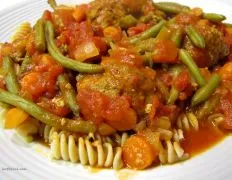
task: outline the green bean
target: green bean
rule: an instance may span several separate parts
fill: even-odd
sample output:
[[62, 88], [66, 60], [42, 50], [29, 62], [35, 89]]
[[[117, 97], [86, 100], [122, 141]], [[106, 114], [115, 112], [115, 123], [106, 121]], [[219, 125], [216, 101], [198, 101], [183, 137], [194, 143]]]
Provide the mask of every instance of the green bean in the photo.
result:
[[1, 89], [0, 90], [0, 102], [6, 103], [19, 108], [23, 110], [30, 115], [36, 119], [48, 125], [56, 127], [59, 129], [62, 129], [68, 131], [84, 133], [95, 132], [96, 130], [96, 126], [90, 122], [89, 121], [77, 120], [73, 120], [57, 116], [45, 110], [34, 103], [19, 96]]
[[45, 33], [48, 51], [51, 56], [58, 62], [63, 66], [66, 68], [71, 69], [75, 71], [77, 71], [81, 73], [99, 73], [104, 71], [103, 67], [99, 65], [93, 64], [84, 63], [77, 61], [79, 60], [74, 60], [64, 56], [63, 55], [56, 46], [54, 38], [54, 29], [53, 24], [49, 21], [48, 20], [45, 24]]
[[[178, 89], [176, 88], [174, 84], [173, 84], [169, 93], [169, 95], [167, 100], [167, 104], [169, 105], [173, 105], [178, 98], [180, 93]], [[182, 71], [183, 69], [183, 67], [179, 65], [176, 65], [172, 66], [171, 69], [170, 67], [168, 71], [172, 76], [174, 80]]]
[[153, 26], [147, 30], [137, 36], [133, 37], [129, 40], [131, 44], [132, 43], [133, 44], [138, 42], [139, 41], [143, 40], [157, 36], [157, 35], [166, 22], [165, 20], [161, 20], [159, 23]]
[[3, 58], [3, 63], [4, 75], [7, 88], [9, 92], [16, 94], [19, 92], [19, 85], [18, 83], [16, 74], [14, 69], [14, 65], [13, 60], [9, 57], [7, 56]]
[[189, 71], [191, 74], [191, 75], [201, 87], [205, 85], [205, 80], [201, 74], [200, 69], [199, 69], [191, 56], [186, 50], [182, 49], [179, 51], [179, 55], [180, 61], [181, 61], [188, 67]]
[[157, 78], [156, 80], [156, 84], [157, 88], [161, 93], [163, 96], [165, 100], [167, 100], [169, 95], [169, 90], [168, 89], [162, 81]]
[[55, 10], [57, 6], [56, 0], [49, 0], [47, 1], [48, 3], [52, 8], [53, 9]]
[[155, 38], [150, 38], [145, 40], [144, 40], [139, 43], [136, 44], [136, 48], [138, 49], [138, 52], [143, 54], [143, 53], [147, 51], [150, 52], [154, 50], [154, 47], [156, 40]]
[[77, 103], [76, 97], [76, 93], [74, 89], [71, 84], [70, 85], [69, 78], [68, 79], [67, 75], [63, 74], [58, 77], [58, 81], [60, 89], [64, 97], [66, 102], [69, 106], [70, 108], [73, 112], [75, 116], [79, 117], [79, 107]]
[[46, 47], [45, 33], [44, 30], [44, 21], [41, 19], [39, 19], [36, 24], [35, 27], [35, 43], [36, 49], [43, 53], [44, 51], [45, 53]]
[[178, 3], [170, 2], [160, 2], [158, 3], [154, 3], [154, 4], [158, 9], [167, 13], [176, 14], [181, 13], [185, 13], [190, 11], [190, 8], [186, 6], [182, 5]]
[[28, 67], [31, 63], [32, 62], [32, 58], [28, 56], [26, 56], [23, 61], [20, 67], [20, 74], [24, 73], [24, 71], [25, 73]]
[[167, 102], [168, 105], [173, 105], [178, 98], [180, 93], [178, 89], [174, 86], [172, 86], [172, 87], [169, 94]]
[[227, 18], [223, 15], [214, 13], [204, 13], [203, 15], [203, 19], [204, 18], [213, 22], [220, 22], [225, 20]]
[[171, 37], [171, 39], [174, 43], [175, 41], [175, 45], [176, 43], [177, 47], [181, 47], [181, 45], [183, 38], [183, 30], [179, 28], [180, 29], [176, 29], [173, 33]]
[[210, 115], [211, 112], [215, 109], [219, 102], [220, 98], [220, 96], [216, 94], [217, 95], [212, 95], [212, 97], [207, 100], [203, 105], [199, 107], [199, 109], [196, 114], [198, 119], [202, 119], [209, 115]]
[[186, 33], [193, 44], [197, 47], [201, 48], [205, 48], [205, 46], [206, 46], [204, 37], [191, 25], [190, 25], [186, 27], [185, 30]]
[[123, 17], [119, 20], [119, 24], [121, 28], [126, 29], [131, 27], [137, 24], [138, 20], [133, 16], [132, 15], [128, 15]]
[[217, 87], [218, 87], [220, 83], [220, 79], [219, 75], [215, 74], [212, 75], [212, 76], [207, 83], [206, 85], [197, 90], [197, 91], [194, 95], [191, 101], [191, 105], [192, 107], [197, 105], [203, 102], [209, 98], [215, 91]]

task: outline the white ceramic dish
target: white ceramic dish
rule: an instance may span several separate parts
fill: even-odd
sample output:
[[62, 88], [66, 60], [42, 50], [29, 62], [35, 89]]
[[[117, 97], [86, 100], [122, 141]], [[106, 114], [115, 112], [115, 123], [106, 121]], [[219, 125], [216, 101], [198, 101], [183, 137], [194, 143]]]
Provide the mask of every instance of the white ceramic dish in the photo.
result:
[[[0, 180], [6, 180], [10, 179], [17, 180], [62, 180], [85, 179], [137, 179], [174, 180], [204, 180], [208, 179], [213, 180], [227, 180], [232, 179], [232, 173], [231, 169], [232, 165], [232, 137], [229, 137], [218, 145], [204, 153], [182, 163], [169, 166], [157, 167], [150, 170], [139, 171], [122, 170], [118, 172], [111, 170], [106, 170], [96, 171], [90, 168], [82, 166], [78, 164], [73, 164], [61, 161], [50, 161], [48, 157], [48, 149], [39, 144], [25, 144], [16, 137], [12, 131], [5, 131], [0, 128]], [[49, 7], [46, 2], [46, 0], [29, 0], [0, 12], [0, 42], [7, 41], [17, 25], [25, 21], [28, 21], [32, 23], [41, 16], [42, 12]], [[203, 7], [206, 12], [214, 12], [224, 14], [232, 21], [232, 0], [187, 0], [177, 0], [178, 2], [195, 7]], [[88, 1], [80, 0], [58, 0], [59, 3], [82, 3]]]

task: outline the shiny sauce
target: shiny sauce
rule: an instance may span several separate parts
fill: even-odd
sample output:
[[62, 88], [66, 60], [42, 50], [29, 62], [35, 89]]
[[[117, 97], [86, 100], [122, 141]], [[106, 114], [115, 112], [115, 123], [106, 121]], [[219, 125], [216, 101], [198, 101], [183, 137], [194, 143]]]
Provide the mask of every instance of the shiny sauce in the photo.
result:
[[201, 123], [198, 131], [192, 129], [188, 131], [186, 131], [184, 135], [185, 139], [182, 143], [182, 146], [185, 150], [185, 152], [190, 154], [191, 155], [195, 155], [205, 151], [209, 149], [213, 146], [215, 145], [225, 138], [227, 134], [215, 127], [211, 124], [207, 123]]

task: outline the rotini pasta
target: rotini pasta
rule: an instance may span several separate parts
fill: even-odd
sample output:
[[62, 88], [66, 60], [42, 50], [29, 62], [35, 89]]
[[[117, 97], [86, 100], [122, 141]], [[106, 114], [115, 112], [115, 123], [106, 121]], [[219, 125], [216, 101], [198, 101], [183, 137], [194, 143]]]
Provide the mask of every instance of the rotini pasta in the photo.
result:
[[90, 166], [97, 167], [111, 167], [114, 169], [119, 169], [123, 167], [123, 163], [121, 157], [122, 151], [121, 147], [112, 148], [114, 147], [109, 143], [105, 142], [105, 143], [101, 142], [101, 140], [95, 140], [92, 143], [88, 137], [88, 136], [84, 138], [85, 137], [79, 137], [77, 141], [75, 139], [72, 135], [68, 135], [64, 132], [59, 132], [61, 133], [54, 132], [52, 136], [51, 147], [51, 154], [52, 158], [57, 159], [62, 159], [67, 161], [70, 160], [70, 161], [75, 163], [79, 161], [82, 165], [86, 165], [89, 164]]
[[179, 142], [175, 141], [174, 141], [166, 140], [168, 141], [164, 141], [164, 146], [161, 142], [160, 146], [159, 159], [162, 164], [171, 164], [180, 161], [186, 160], [189, 156], [188, 154], [184, 153], [184, 149], [181, 147]]
[[177, 126], [180, 130], [181, 129], [188, 131], [191, 129], [189, 128], [192, 128], [197, 131], [198, 129], [199, 131], [199, 124], [197, 118], [194, 114], [193, 112], [187, 112], [186, 114], [182, 113], [184, 114], [181, 114], [177, 120]]
[[11, 38], [11, 42], [14, 42], [21, 39], [25, 38], [32, 30], [31, 26], [29, 22], [24, 22], [26, 23], [23, 23], [20, 25], [18, 27], [15, 31]]

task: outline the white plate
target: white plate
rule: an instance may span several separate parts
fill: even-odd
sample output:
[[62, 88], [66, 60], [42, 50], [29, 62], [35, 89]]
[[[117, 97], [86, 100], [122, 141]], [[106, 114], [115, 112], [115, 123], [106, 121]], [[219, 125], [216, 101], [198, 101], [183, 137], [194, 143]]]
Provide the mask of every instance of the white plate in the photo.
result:
[[[232, 138], [229, 137], [218, 145], [204, 153], [193, 158], [183, 163], [173, 165], [169, 166], [157, 167], [150, 170], [138, 171], [123, 170], [118, 172], [111, 170], [102, 170], [98, 172], [94, 172], [89, 168], [77, 164], [73, 164], [61, 161], [51, 161], [47, 158], [49, 150], [38, 144], [24, 144], [15, 137], [11, 131], [4, 131], [0, 128], [0, 180], [6, 180], [10, 179], [19, 180], [57, 180], [90, 179], [145, 179], [166, 180], [170, 179], [175, 180], [204, 180], [208, 179], [213, 180], [226, 180], [232, 179], [232, 173], [231, 169], [232, 165]], [[7, 41], [17, 25], [25, 21], [29, 21], [32, 23], [42, 15], [43, 10], [49, 8], [45, 0], [29, 0], [26, 2], [15, 6], [4, 11], [0, 12], [0, 42]], [[178, 2], [195, 7], [203, 7], [206, 12], [213, 12], [225, 14], [228, 18], [232, 20], [232, 0], [187, 0], [189, 1], [179, 0]], [[66, 0], [58, 0], [59, 3], [81, 3], [86, 1], [82, 0], [78, 1]]]

